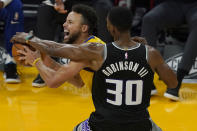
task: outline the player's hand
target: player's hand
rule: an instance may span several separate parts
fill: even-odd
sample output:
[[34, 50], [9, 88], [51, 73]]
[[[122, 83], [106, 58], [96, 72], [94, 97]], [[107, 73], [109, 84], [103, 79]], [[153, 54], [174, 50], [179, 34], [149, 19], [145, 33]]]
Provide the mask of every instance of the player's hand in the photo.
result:
[[64, 9], [65, 7], [63, 2], [61, 1], [63, 0], [56, 0], [54, 7], [54, 9], [58, 12], [62, 14], [66, 14], [67, 12], [68, 11]]
[[138, 43], [147, 44], [148, 44], [145, 38], [141, 37], [135, 36], [131, 38], [132, 40]]
[[17, 52], [21, 54], [21, 57], [19, 57], [19, 60], [25, 60], [25, 64], [29, 64], [33, 66], [33, 62], [38, 58], [41, 58], [41, 55], [39, 51], [38, 50], [34, 51], [30, 50], [27, 46], [24, 46], [24, 50], [18, 50]]
[[16, 36], [15, 34], [11, 39], [10, 42], [15, 43], [20, 43], [25, 44], [26, 42], [26, 37], [30, 34], [23, 32], [16, 32]]

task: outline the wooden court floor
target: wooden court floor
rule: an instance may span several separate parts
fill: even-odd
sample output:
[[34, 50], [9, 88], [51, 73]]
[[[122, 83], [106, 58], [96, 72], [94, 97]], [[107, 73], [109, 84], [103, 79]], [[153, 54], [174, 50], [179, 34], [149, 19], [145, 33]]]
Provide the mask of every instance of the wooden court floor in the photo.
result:
[[[36, 69], [32, 67], [19, 67], [19, 72], [21, 76], [22, 80], [22, 84], [5, 84], [3, 81], [2, 72], [0, 72], [0, 131], [71, 131], [75, 125], [89, 117], [89, 115], [94, 109], [93, 104], [91, 100], [91, 95], [89, 89], [79, 89], [67, 87], [65, 84], [60, 87], [55, 89], [51, 89], [47, 87], [41, 88], [35, 88], [31, 86], [31, 82], [35, 77], [37, 73]], [[165, 90], [165, 85], [160, 81], [155, 80], [155, 82], [159, 92], [158, 95], [151, 97], [151, 104], [149, 109], [152, 119], [165, 131], [197, 131], [197, 88], [197, 84], [184, 84], [182, 87], [181, 92], [184, 92], [181, 94], [182, 100], [179, 102], [174, 102], [167, 99], [162, 96], [162, 95]]]

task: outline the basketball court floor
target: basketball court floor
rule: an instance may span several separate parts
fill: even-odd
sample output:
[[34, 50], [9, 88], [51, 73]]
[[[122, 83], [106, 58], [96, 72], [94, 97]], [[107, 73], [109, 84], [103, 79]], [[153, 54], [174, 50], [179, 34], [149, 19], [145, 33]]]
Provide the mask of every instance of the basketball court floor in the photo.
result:
[[[31, 86], [32, 80], [36, 77], [37, 71], [34, 67], [19, 67], [19, 72], [21, 76], [22, 80], [22, 84], [5, 84], [3, 81], [3, 74], [4, 73], [0, 72], [0, 131], [71, 131], [75, 125], [89, 117], [89, 115], [94, 109], [93, 104], [91, 100], [91, 95], [89, 89], [85, 88], [78, 89], [73, 87], [69, 87], [65, 84], [58, 88], [52, 89], [47, 87], [41, 88], [36, 88]], [[165, 85], [161, 81], [155, 80], [155, 83], [158, 89], [158, 95], [151, 97], [151, 104], [149, 108], [150, 114], [153, 120], [165, 131], [197, 131], [197, 88], [197, 84], [183, 84], [183, 85], [180, 91], [181, 98], [181, 102], [176, 102], [166, 99], [162, 95], [165, 90]]]

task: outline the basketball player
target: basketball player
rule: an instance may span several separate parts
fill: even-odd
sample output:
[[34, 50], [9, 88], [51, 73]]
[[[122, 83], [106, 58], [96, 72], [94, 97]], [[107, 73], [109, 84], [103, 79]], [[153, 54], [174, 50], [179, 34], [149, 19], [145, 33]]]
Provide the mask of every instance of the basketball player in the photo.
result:
[[[83, 4], [90, 5], [95, 9], [99, 19], [98, 20], [97, 36], [102, 40], [106, 42], [108, 41], [112, 41], [112, 37], [111, 39], [109, 32], [107, 30], [106, 25], [106, 21], [105, 21], [108, 10], [112, 7], [111, 1], [101, 0], [44, 0], [38, 10], [37, 21], [37, 31], [36, 36], [42, 39], [50, 40], [54, 40], [57, 27], [57, 26], [61, 24], [62, 25], [65, 21], [67, 14], [65, 15], [66, 12], [70, 12], [71, 11], [71, 7], [76, 4]], [[32, 85], [32, 86], [37, 87], [42, 87], [46, 85], [46, 84], [38, 74], [37, 77], [33, 80]], [[54, 7], [55, 5], [55, 9]]]
[[[68, 43], [73, 44], [73, 43], [78, 44], [89, 42], [96, 42], [104, 44], [104, 42], [92, 34], [96, 28], [97, 24], [97, 18], [96, 13], [94, 9], [86, 5], [78, 4], [79, 5], [75, 5], [72, 7], [72, 11], [68, 14], [66, 21], [63, 26], [64, 26], [64, 42]], [[40, 73], [42, 77], [46, 83], [48, 87], [54, 88], [58, 87], [66, 81], [70, 81], [65, 85], [70, 87], [69, 83], [71, 83], [77, 87], [81, 87], [85, 85], [88, 88], [90, 88], [92, 84], [92, 76], [93, 76], [92, 72], [91, 72], [84, 70], [80, 71], [80, 73], [76, 75], [71, 79], [67, 80], [65, 80], [64, 73], [67, 73], [67, 69], [68, 65], [72, 65], [72, 61], [71, 63], [69, 59], [64, 59], [65, 64], [63, 65], [60, 64], [56, 62], [47, 55], [41, 57], [43, 57], [43, 62], [49, 71], [45, 72], [47, 73], [47, 78], [43, 77], [41, 71]], [[33, 60], [37, 57], [33, 55], [32, 55], [30, 55], [32, 60]], [[49, 41], [44, 41], [47, 42]], [[39, 55], [41, 54], [36, 54]]]
[[[52, 56], [59, 56], [69, 58], [72, 60], [72, 66], [68, 66], [67, 75], [63, 76], [67, 79], [77, 74], [81, 69], [88, 68], [94, 71], [92, 90], [92, 96], [96, 111], [91, 114], [89, 118], [75, 127], [74, 131], [122, 131], [129, 131], [133, 130], [138, 131], [160, 131], [161, 129], [151, 120], [147, 109], [150, 103], [151, 89], [153, 85], [153, 78], [154, 72], [158, 73], [160, 77], [166, 84], [168, 88], [172, 88], [176, 87], [177, 83], [176, 75], [167, 65], [157, 50], [147, 45], [135, 42], [131, 40], [130, 31], [132, 20], [132, 16], [129, 9], [121, 7], [114, 7], [109, 13], [107, 19], [107, 25], [108, 29], [114, 38], [114, 42], [105, 45], [98, 43], [73, 44], [73, 45], [66, 44], [62, 45], [57, 43], [46, 41], [36, 38], [31, 39], [28, 43], [40, 51], [45, 52]], [[50, 71], [45, 67], [43, 65], [40, 59], [33, 60], [29, 57], [25, 56], [26, 62], [31, 64], [34, 63], [40, 72], [43, 78], [46, 78]], [[25, 33], [19, 33], [11, 40], [16, 41], [24, 42], [24, 38], [28, 35]], [[35, 52], [30, 51], [27, 47], [27, 51], [21, 51], [22, 54], [27, 55], [28, 51], [35, 55]]]

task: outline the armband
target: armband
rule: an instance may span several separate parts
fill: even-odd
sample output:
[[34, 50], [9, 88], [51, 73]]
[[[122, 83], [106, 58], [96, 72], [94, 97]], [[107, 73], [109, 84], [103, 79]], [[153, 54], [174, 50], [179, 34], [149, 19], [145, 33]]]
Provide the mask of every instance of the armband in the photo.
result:
[[32, 64], [34, 67], [36, 63], [40, 60], [41, 60], [40, 56], [39, 58], [36, 58]]

